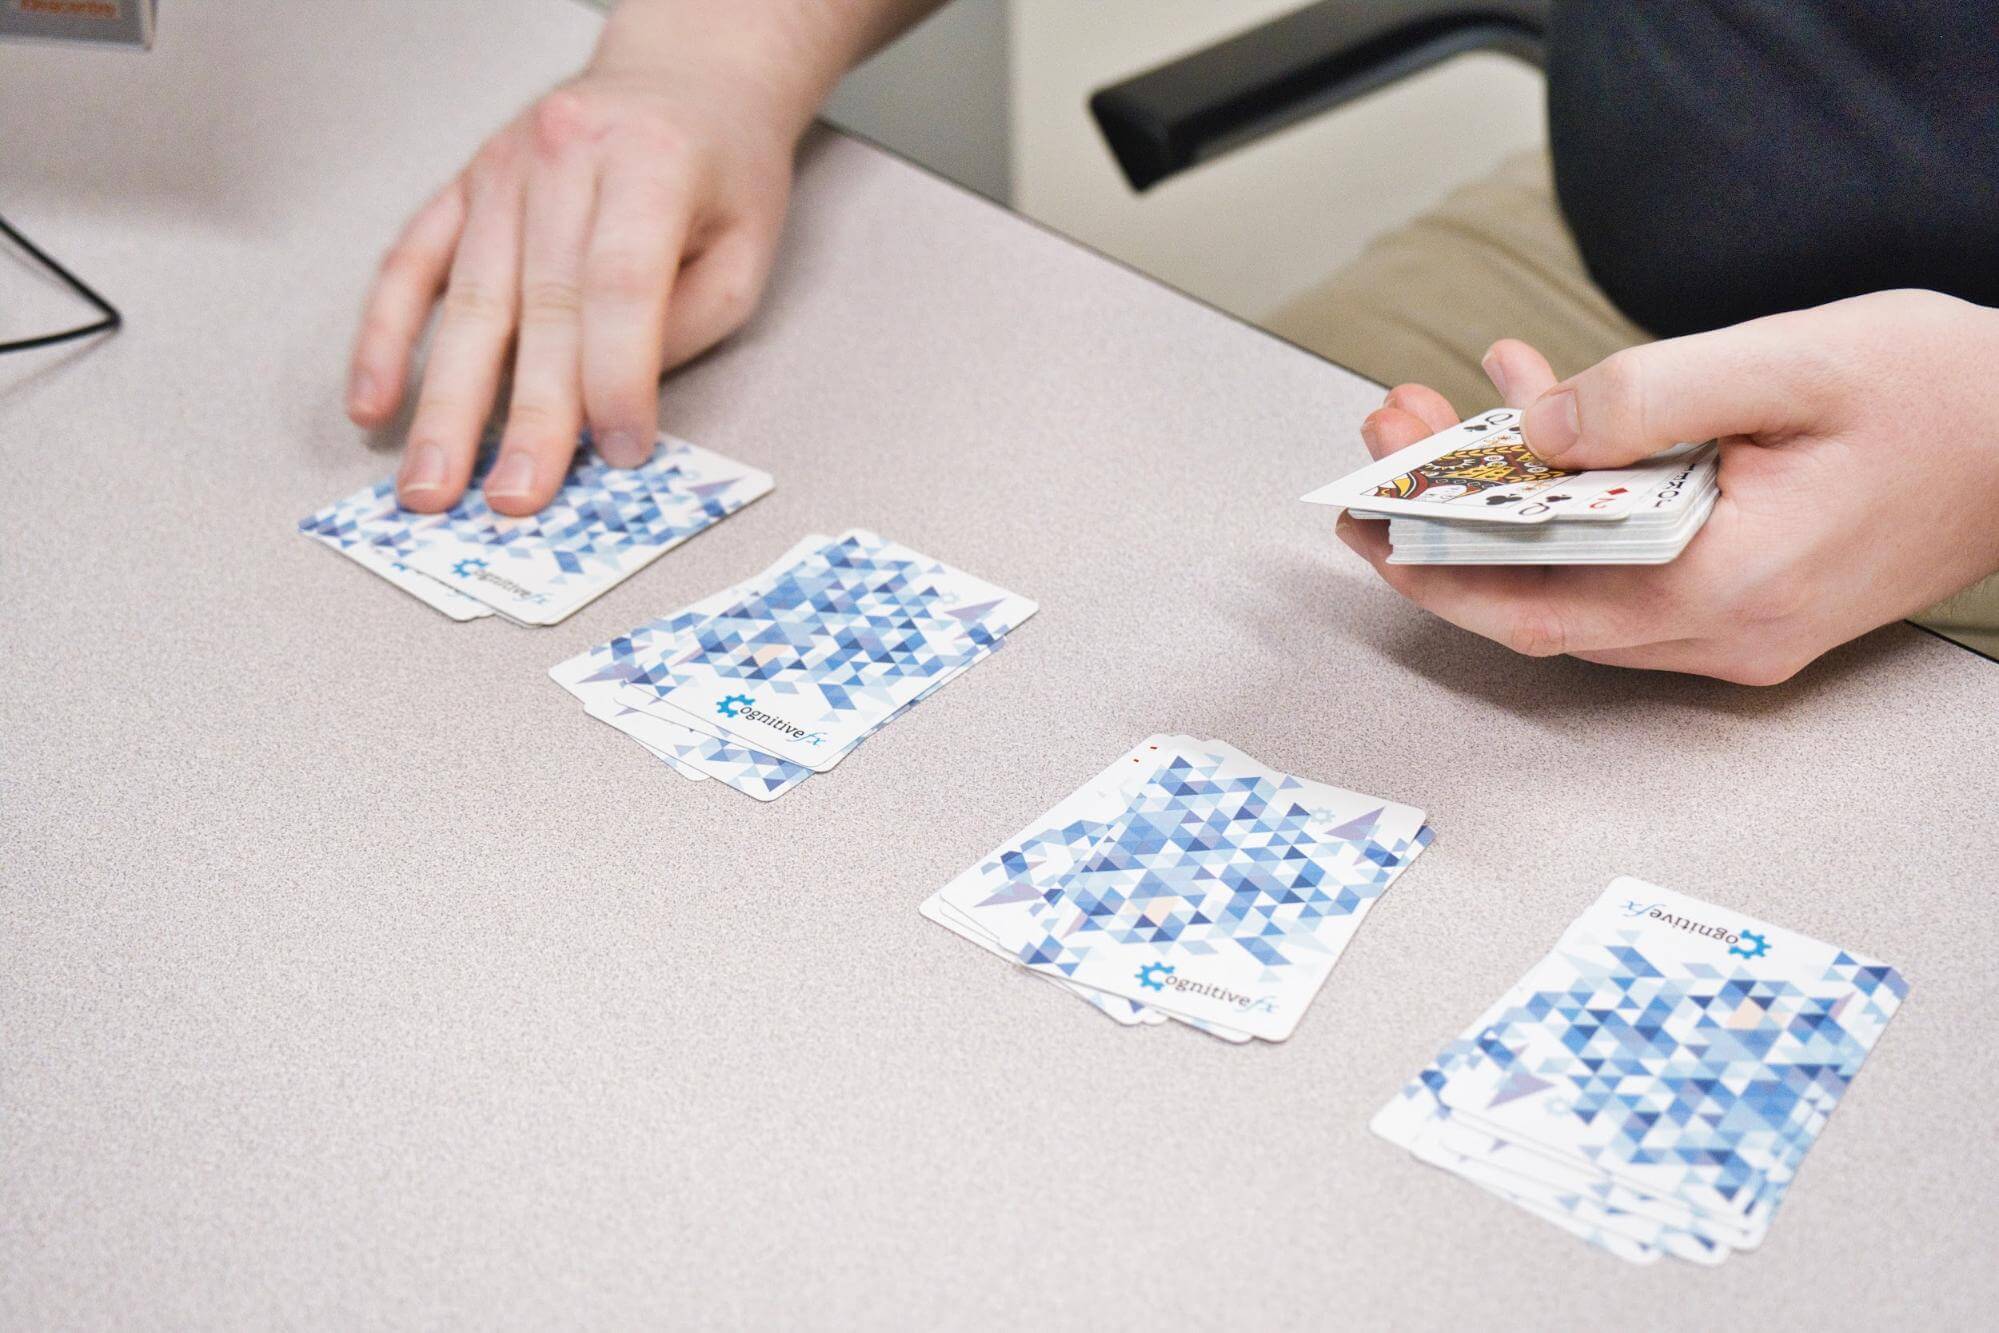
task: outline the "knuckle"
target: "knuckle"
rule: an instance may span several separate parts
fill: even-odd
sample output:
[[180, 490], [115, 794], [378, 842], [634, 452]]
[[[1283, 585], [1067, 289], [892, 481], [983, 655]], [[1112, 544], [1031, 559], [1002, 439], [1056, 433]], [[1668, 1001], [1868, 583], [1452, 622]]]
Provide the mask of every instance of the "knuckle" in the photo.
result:
[[1730, 619], [1744, 631], [1766, 633], [1772, 628], [1793, 621], [1810, 608], [1810, 596], [1795, 580], [1788, 578], [1764, 578], [1756, 581], [1738, 592], [1733, 600]]
[[694, 141], [687, 131], [669, 120], [656, 116], [643, 116], [628, 120], [618, 131], [624, 148], [633, 153], [663, 162], [674, 163], [686, 162], [694, 156]]
[[1850, 412], [1860, 394], [1856, 392], [1856, 385], [1872, 385], [1872, 377], [1868, 372], [1873, 358], [1856, 346], [1846, 347], [1827, 345], [1815, 340], [1807, 340], [1787, 349], [1788, 358], [1783, 368], [1787, 376], [1786, 389], [1793, 400], [1818, 404], [1822, 415], [1829, 407], [1841, 415]]
[[1806, 663], [1777, 655], [1752, 655], [1720, 665], [1709, 673], [1720, 679], [1730, 683], [1759, 688], [1782, 684], [1796, 676]]
[[544, 280], [531, 283], [523, 290], [521, 304], [521, 323], [567, 322], [574, 319], [581, 308], [581, 295], [573, 283], [554, 280]]
[[[1901, 288], [1879, 293], [1875, 299], [1879, 301], [1881, 311], [1892, 317], [1905, 318], [1919, 322], [1958, 314], [1969, 308], [1967, 303], [1959, 298], [1933, 290], [1914, 288]], [[1869, 324], [1876, 322], [1870, 317]]]
[[448, 287], [442, 303], [443, 316], [448, 320], [485, 325], [510, 323], [514, 314], [514, 305], [508, 294], [485, 282], [461, 279], [452, 282]]
[[429, 266], [426, 255], [406, 239], [398, 241], [383, 252], [378, 263], [378, 276], [389, 279], [401, 279], [418, 277]]
[[1600, 363], [1579, 397], [1579, 406], [1585, 434], [1605, 439], [1643, 439], [1645, 420], [1645, 359], [1637, 349], [1622, 349]]
[[360, 340], [365, 345], [380, 344], [397, 340], [405, 336], [405, 323], [376, 304], [371, 304], [363, 316], [360, 328]]
[[569, 89], [561, 89], [547, 95], [534, 108], [531, 118], [533, 140], [537, 151], [546, 155], [559, 155], [594, 132], [596, 116], [588, 97]]
[[618, 248], [606, 248], [593, 253], [588, 264], [585, 281], [589, 297], [617, 301], [632, 301], [645, 298], [654, 293], [661, 284], [652, 267], [634, 252]]
[[725, 330], [732, 332], [742, 327], [756, 309], [758, 294], [753, 285], [747, 282], [738, 280], [724, 284], [718, 291], [715, 299], [718, 321]]
[[426, 384], [418, 398], [411, 429], [411, 440], [444, 442], [442, 437], [452, 434], [449, 424], [484, 412], [482, 408], [477, 408], [465, 397], [453, 390], [436, 388]]
[[1549, 657], [1562, 654], [1566, 650], [1567, 636], [1559, 616], [1549, 608], [1534, 608], [1517, 613], [1506, 627], [1502, 642], [1513, 651], [1530, 657]]
[[508, 406], [506, 435], [509, 441], [517, 439], [524, 443], [538, 443], [563, 432], [565, 414], [549, 404], [536, 399], [517, 398]]
[[661, 225], [677, 211], [687, 192], [685, 178], [672, 169], [656, 165], [651, 169], [631, 174], [624, 186], [634, 215], [654, 225]]

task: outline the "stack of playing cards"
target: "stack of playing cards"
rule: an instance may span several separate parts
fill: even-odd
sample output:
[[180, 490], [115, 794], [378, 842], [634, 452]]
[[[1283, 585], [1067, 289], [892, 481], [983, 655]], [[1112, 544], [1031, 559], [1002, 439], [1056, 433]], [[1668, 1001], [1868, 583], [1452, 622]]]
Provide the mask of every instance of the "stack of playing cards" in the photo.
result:
[[1229, 1041], [1282, 1040], [1290, 1035], [1373, 903], [1431, 840], [1422, 811], [1280, 773], [1221, 742], [1155, 735], [968, 869], [921, 906], [925, 917], [1067, 989], [1124, 1025], [1176, 1019]]
[[1374, 1132], [1627, 1260], [1650, 1263], [1664, 1253], [1707, 1265], [1759, 1244], [1803, 1157], [1907, 991], [1894, 968], [1635, 879], [1619, 878], [1515, 987], [1423, 1070], [1373, 1121]]
[[838, 537], [808, 536], [760, 574], [551, 668], [551, 678], [582, 700], [586, 713], [629, 734], [687, 778], [714, 777], [760, 800], [771, 800], [840, 762], [867, 737], [1001, 646], [1004, 636], [1035, 612], [1035, 603], [872, 533], [856, 529]]
[[490, 440], [465, 495], [454, 508], [439, 514], [416, 514], [398, 507], [393, 480], [384, 480], [301, 520], [299, 528], [457, 621], [498, 614], [523, 625], [554, 625], [679, 543], [771, 490], [770, 475], [682, 441], [662, 436], [651, 460], [636, 469], [613, 468], [581, 449], [561, 489], [543, 510], [527, 517], [502, 516], [489, 508], [478, 488], [492, 457]]
[[1675, 559], [1706, 522], [1719, 495], [1715, 445], [1680, 445], [1630, 468], [1568, 473], [1540, 461], [1526, 446], [1516, 410], [1501, 408], [1410, 446], [1303, 497], [1307, 501], [1348, 509], [1358, 519], [1389, 519], [1390, 564], [1531, 565], [1663, 564]]

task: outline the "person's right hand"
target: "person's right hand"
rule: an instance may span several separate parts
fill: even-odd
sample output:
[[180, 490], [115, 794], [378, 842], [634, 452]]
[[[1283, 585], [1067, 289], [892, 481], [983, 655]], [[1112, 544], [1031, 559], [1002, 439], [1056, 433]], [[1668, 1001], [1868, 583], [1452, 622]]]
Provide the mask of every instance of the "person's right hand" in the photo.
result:
[[440, 311], [398, 480], [398, 499], [412, 511], [439, 512], [460, 499], [511, 354], [513, 388], [499, 455], [484, 483], [485, 496], [498, 512], [524, 515], [541, 509], [559, 487], [585, 424], [606, 462], [633, 467], [651, 456], [657, 430], [658, 376], [730, 334], [748, 318], [766, 281], [789, 194], [792, 155], [826, 81], [808, 72], [788, 80], [767, 57], [746, 60], [737, 40], [617, 42], [615, 20], [589, 69], [535, 103], [488, 141], [465, 168], [414, 215], [381, 263], [352, 358], [347, 409], [356, 424], [377, 429], [395, 417], [404, 397], [413, 353], [436, 303]]
[[[1930, 292], [1892, 290], [1627, 349], [1559, 384], [1545, 358], [1511, 339], [1493, 346], [1484, 365], [1510, 406], [1521, 408], [1524, 440], [1545, 461], [1572, 471], [1628, 466], [1678, 442], [1718, 438], [1720, 496], [1708, 521], [1676, 561], [1654, 566], [1456, 566], [1391, 564], [1387, 524], [1341, 514], [1337, 532], [1392, 588], [1448, 621], [1532, 655], [1566, 654], [1605, 665], [1687, 672], [1748, 684], [1780, 683], [1833, 647], [1893, 620], [1915, 614], [1999, 570], [1999, 384], [1999, 311]], [[1363, 436], [1376, 458], [1457, 424], [1457, 414], [1435, 390], [1405, 384], [1363, 424]]]

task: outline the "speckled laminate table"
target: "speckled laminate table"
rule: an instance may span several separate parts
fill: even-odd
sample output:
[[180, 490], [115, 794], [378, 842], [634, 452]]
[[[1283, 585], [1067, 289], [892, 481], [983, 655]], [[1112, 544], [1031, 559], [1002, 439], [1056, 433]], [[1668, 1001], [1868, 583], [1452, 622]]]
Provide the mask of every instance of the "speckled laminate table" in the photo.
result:
[[[581, 58], [595, 21], [557, 0], [168, 6], [152, 56], [0, 48], [0, 209], [125, 304], [131, 327], [103, 345], [0, 363], [0, 1323], [10, 1327], [641, 1324], [1115, 1328], [1400, 1325], [1878, 1327], [1891, 1316], [1961, 1327], [1990, 1319], [1999, 1291], [1999, 1161], [1989, 1124], [1999, 1073], [1981, 1038], [1995, 1010], [1999, 666], [1898, 626], [1767, 692], [1510, 656], [1399, 603], [1293, 498], [1357, 460], [1354, 427], [1379, 390], [848, 139], [813, 140], [769, 305], [746, 335], [665, 384], [668, 428], [775, 472], [778, 490], [553, 630], [451, 624], [292, 531], [298, 516], [390, 468], [392, 442], [362, 440], [339, 411], [343, 354], [375, 252], [408, 208], [517, 103]], [[1368, 1115], [1618, 872], [1633, 872], [1886, 957], [1911, 977], [1912, 997], [1808, 1162], [1764, 1249], [1715, 1271], [1627, 1268], [1370, 1138]], [[1294, 1041], [1239, 1050], [1182, 1030], [1126, 1031], [918, 918], [923, 895], [1152, 729], [1218, 735], [1291, 770], [1426, 806], [1439, 841], [1372, 916]], [[863, 523], [1039, 598], [1043, 609], [998, 656], [826, 775], [769, 807], [675, 775], [581, 710], [543, 674], [557, 659], [753, 571], [803, 532]], [[8, 332], [58, 305], [18, 267], [0, 274]]]

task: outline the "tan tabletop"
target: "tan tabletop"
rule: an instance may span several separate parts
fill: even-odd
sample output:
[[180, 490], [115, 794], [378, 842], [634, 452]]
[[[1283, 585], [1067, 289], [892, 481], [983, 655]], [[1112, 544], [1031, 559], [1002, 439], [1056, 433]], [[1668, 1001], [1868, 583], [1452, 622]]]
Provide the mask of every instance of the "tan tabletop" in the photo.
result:
[[[293, 531], [298, 517], [390, 469], [392, 441], [363, 441], [339, 411], [345, 346], [375, 254], [405, 212], [519, 102], [582, 58], [595, 19], [556, 0], [310, 4], [170, 4], [151, 56], [0, 48], [0, 210], [124, 305], [130, 328], [96, 347], [0, 362], [0, 644], [0, 1323], [9, 1327], [654, 1324], [1155, 1328], [1354, 1324], [1875, 1327], [1891, 1316], [1968, 1326], [1996, 1306], [1999, 1065], [1981, 1045], [1993, 1012], [1999, 667], [1905, 627], [1887, 629], [1770, 691], [1513, 657], [1398, 602], [1332, 539], [1327, 514], [1294, 498], [1360, 459], [1354, 428], [1379, 390], [850, 140], [811, 142], [772, 299], [749, 333], [664, 386], [668, 428], [775, 473], [778, 490], [552, 630], [451, 623]], [[1628, 1268], [1371, 1138], [1368, 1115], [1625, 871], [1887, 958], [1913, 994], [1809, 1159], [1762, 1249], [1715, 1271]], [[1125, 1030], [918, 918], [922, 897], [1150, 730], [1214, 735], [1294, 772], [1426, 806], [1439, 838], [1372, 916], [1291, 1043], [1237, 1050], [1183, 1029]], [[1037, 598], [1043, 608], [997, 658], [772, 806], [680, 777], [581, 710], [543, 674], [556, 660], [752, 572], [804, 532], [864, 524]], [[0, 268], [0, 331], [19, 334], [9, 293], [62, 313], [24, 268]]]

